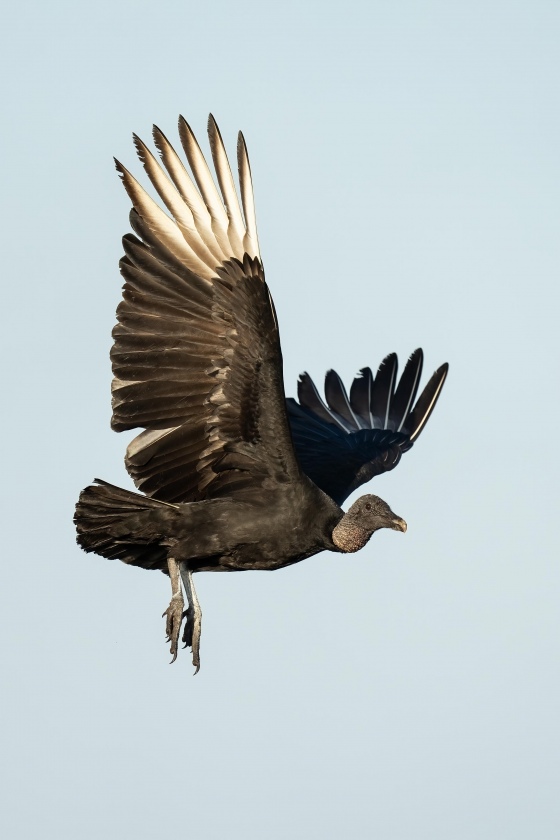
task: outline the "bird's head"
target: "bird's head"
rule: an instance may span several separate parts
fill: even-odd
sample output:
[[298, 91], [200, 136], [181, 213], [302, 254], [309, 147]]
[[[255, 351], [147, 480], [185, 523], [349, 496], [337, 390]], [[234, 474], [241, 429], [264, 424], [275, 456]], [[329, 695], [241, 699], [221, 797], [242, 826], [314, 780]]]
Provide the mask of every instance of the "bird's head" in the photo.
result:
[[339, 522], [333, 531], [332, 538], [335, 545], [343, 552], [355, 552], [362, 548], [368, 541], [374, 532], [382, 528], [388, 528], [404, 532], [407, 530], [406, 522], [395, 514], [383, 500], [377, 496], [368, 494], [361, 497], [352, 505]]

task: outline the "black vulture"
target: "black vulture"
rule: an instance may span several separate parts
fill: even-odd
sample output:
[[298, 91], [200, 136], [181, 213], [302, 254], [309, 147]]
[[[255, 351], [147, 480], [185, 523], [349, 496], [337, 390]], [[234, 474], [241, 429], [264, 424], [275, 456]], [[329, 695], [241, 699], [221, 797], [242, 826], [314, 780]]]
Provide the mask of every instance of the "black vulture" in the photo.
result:
[[[201, 612], [193, 584], [194, 571], [277, 570], [323, 551], [354, 552], [363, 547], [378, 528], [406, 531], [406, 523], [378, 496], [364, 494], [344, 513], [340, 506], [359, 485], [394, 467], [422, 431], [441, 392], [448, 368], [445, 363], [434, 373], [416, 402], [423, 358], [421, 349], [412, 354], [397, 385], [397, 357], [387, 356], [375, 376], [365, 367], [352, 384], [349, 396], [335, 371], [327, 372], [324, 403], [308, 374], [301, 375], [298, 387], [299, 402], [285, 398], [278, 324], [259, 253], [251, 173], [244, 137], [238, 134], [239, 201], [219, 128], [211, 115], [207, 126], [218, 189], [189, 124], [180, 116], [179, 133], [192, 176], [163, 133], [155, 126], [153, 136], [165, 170], [136, 134], [133, 139], [141, 162], [169, 215], [155, 202], [121, 163], [115, 165], [132, 203], [130, 222], [135, 235], [125, 234], [120, 269], [125, 281], [113, 336], [112, 428], [116, 431], [144, 429], [128, 446], [124, 464], [143, 496], [97, 480], [80, 494], [75, 516], [79, 545], [86, 551], [170, 575], [173, 597], [164, 615], [173, 662], [176, 658], [181, 625], [186, 617], [182, 641], [191, 648], [195, 674], [199, 668]], [[181, 579], [187, 595], [188, 609], [184, 612]]]

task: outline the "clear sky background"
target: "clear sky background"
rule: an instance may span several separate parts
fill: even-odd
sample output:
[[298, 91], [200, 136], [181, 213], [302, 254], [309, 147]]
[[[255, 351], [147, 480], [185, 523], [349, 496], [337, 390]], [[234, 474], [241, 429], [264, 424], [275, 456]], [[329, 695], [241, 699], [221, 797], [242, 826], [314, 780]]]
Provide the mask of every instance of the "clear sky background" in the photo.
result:
[[[560, 5], [552, 0], [441, 2], [195, 2], [103, 0], [90, 4], [54, 1], [15, 4], [2, 12], [2, 220], [3, 568], [0, 604], [2, 677], [0, 815], [5, 838], [153, 839], [172, 836], [240, 840], [449, 840], [551, 840], [560, 837], [558, 456], [559, 72]], [[176, 118], [183, 112], [207, 150], [204, 130], [211, 109], [233, 154], [237, 128], [244, 130], [253, 168], [262, 254], [280, 319], [288, 394], [304, 368], [318, 378], [332, 365], [346, 378], [394, 350], [402, 358], [423, 345], [427, 375], [445, 360], [452, 368], [440, 402], [418, 444], [394, 472], [369, 485], [409, 522], [409, 533], [381, 532], [355, 557], [323, 554], [280, 572], [197, 576], [203, 613], [202, 670], [194, 680], [188, 651], [170, 668], [161, 615], [169, 600], [167, 578], [81, 553], [76, 546], [71, 516], [78, 493], [95, 475], [131, 489], [122, 461], [127, 437], [110, 432], [110, 334], [122, 284], [117, 268], [130, 205], [111, 164], [113, 153], [138, 174], [130, 132], [149, 140], [152, 121], [176, 140]]]

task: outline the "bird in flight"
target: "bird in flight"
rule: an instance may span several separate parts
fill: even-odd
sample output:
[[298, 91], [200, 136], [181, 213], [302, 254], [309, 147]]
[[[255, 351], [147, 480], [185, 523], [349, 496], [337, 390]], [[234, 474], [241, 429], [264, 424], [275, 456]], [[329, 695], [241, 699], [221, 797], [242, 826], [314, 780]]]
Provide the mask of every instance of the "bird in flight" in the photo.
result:
[[[137, 135], [133, 137], [138, 156], [167, 214], [120, 162], [115, 165], [132, 203], [130, 222], [134, 234], [125, 234], [120, 269], [125, 281], [113, 336], [112, 428], [116, 431], [143, 429], [128, 446], [124, 463], [141, 495], [98, 480], [81, 492], [74, 517], [78, 543], [85, 551], [170, 575], [172, 597], [165, 613], [167, 638], [175, 662], [184, 618], [183, 643], [191, 649], [196, 674], [200, 666], [201, 610], [193, 583], [193, 573], [280, 569], [326, 550], [345, 553], [359, 551], [381, 527], [405, 532], [406, 524], [381, 498], [367, 493], [354, 502], [346, 513], [339, 507], [357, 487], [379, 474], [394, 468], [422, 431], [438, 399], [448, 371], [447, 363], [437, 369], [417, 399], [423, 361], [422, 350], [413, 352], [398, 380], [396, 354], [387, 355], [376, 374], [364, 367], [348, 392], [333, 369], [326, 374], [324, 401], [307, 373], [298, 382], [298, 401], [285, 398], [278, 322], [260, 257], [250, 165], [242, 133], [237, 140], [240, 202], [216, 120], [209, 116], [208, 135], [217, 185], [189, 124], [180, 116], [179, 135], [192, 175], [161, 130], [154, 126], [153, 136], [163, 167]], [[185, 611], [181, 582], [189, 602]]]

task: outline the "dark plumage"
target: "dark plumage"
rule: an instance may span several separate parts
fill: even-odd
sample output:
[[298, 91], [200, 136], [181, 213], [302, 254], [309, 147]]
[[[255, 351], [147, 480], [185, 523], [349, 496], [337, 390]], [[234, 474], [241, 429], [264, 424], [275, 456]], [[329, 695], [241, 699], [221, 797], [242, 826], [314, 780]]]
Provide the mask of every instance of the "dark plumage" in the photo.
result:
[[[81, 548], [133, 565], [169, 572], [173, 595], [165, 616], [174, 659], [183, 617], [187, 618], [182, 640], [193, 649], [193, 661], [198, 671], [201, 614], [192, 579], [193, 572], [283, 568], [324, 550], [351, 552], [360, 549], [380, 527], [404, 531], [407, 525], [378, 496], [364, 495], [345, 514], [339, 506], [360, 484], [393, 467], [417, 439], [439, 396], [447, 371], [447, 364], [437, 370], [415, 403], [422, 366], [422, 350], [413, 352], [398, 384], [396, 355], [386, 357], [374, 379], [368, 367], [353, 382], [349, 396], [336, 372], [327, 372], [324, 404], [307, 373], [299, 379], [298, 400], [285, 400], [278, 324], [260, 260], [249, 162], [243, 137], [239, 134], [238, 153], [241, 205], [238, 200], [219, 130], [211, 116], [208, 129], [219, 193], [189, 125], [180, 117], [179, 133], [195, 182], [161, 131], [154, 127], [154, 138], [168, 175], [137, 136], [136, 149], [150, 180], [173, 218], [164, 213], [120, 163], [116, 165], [133, 205], [131, 224], [135, 235], [126, 234], [121, 269], [125, 282], [111, 354], [114, 375], [112, 427], [117, 431], [143, 428], [127, 449], [125, 465], [144, 496], [98, 481], [81, 493], [74, 516]], [[190, 607], [183, 614], [182, 579]]]
[[340, 505], [358, 487], [375, 476], [392, 469], [398, 464], [403, 453], [410, 449], [424, 427], [437, 401], [448, 371], [448, 365], [444, 364], [435, 372], [425, 387], [419, 399], [415, 402], [423, 364], [423, 350], [418, 349], [410, 356], [397, 387], [397, 357], [393, 353], [383, 360], [374, 379], [370, 368], [364, 368], [352, 384], [349, 398], [340, 377], [332, 370], [327, 372], [325, 384], [326, 405], [321, 399], [314, 384], [308, 374], [302, 374], [298, 384], [299, 405], [293, 398], [287, 401], [293, 440], [298, 460], [306, 474]]

